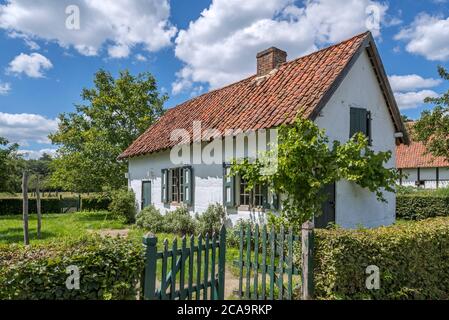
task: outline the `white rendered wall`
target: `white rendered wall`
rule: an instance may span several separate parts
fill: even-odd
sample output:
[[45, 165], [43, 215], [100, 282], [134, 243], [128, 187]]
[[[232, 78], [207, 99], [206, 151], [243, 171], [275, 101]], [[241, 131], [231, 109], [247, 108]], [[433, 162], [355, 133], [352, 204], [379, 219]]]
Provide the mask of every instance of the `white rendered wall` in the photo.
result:
[[[170, 151], [165, 151], [157, 153], [129, 159], [129, 185], [136, 195], [136, 205], [140, 211], [141, 205], [141, 197], [142, 181], [151, 181], [151, 200], [152, 204], [163, 212], [176, 209], [176, 206], [162, 203], [161, 198], [161, 170], [183, 166], [183, 164], [173, 163], [170, 157]], [[223, 155], [222, 163], [216, 164], [195, 164], [189, 163], [193, 171], [193, 205], [189, 208], [190, 214], [200, 213], [204, 212], [210, 204], [218, 203], [223, 204], [223, 162], [229, 162], [233, 155], [238, 154], [235, 144], [233, 148]], [[253, 219], [257, 221], [266, 219], [263, 213], [238, 210], [228, 210], [228, 217], [233, 224], [240, 219]], [[249, 154], [256, 154], [255, 148], [250, 148]], [[248, 144], [245, 143], [245, 153], [248, 154]], [[235, 192], [238, 194], [238, 185]]]
[[[395, 168], [395, 149], [394, 126], [383, 96], [366, 52], [364, 52], [359, 58], [316, 120], [319, 127], [324, 128], [331, 141], [336, 140], [343, 142], [349, 140], [350, 124], [350, 107], [364, 108], [372, 112], [372, 148], [376, 151], [392, 151], [393, 155], [387, 166]], [[355, 228], [362, 226], [370, 228], [394, 223], [396, 200], [395, 193], [383, 193], [388, 202], [384, 203], [377, 200], [375, 194], [352, 183], [345, 181], [339, 181], [336, 186], [336, 224], [346, 228]]]

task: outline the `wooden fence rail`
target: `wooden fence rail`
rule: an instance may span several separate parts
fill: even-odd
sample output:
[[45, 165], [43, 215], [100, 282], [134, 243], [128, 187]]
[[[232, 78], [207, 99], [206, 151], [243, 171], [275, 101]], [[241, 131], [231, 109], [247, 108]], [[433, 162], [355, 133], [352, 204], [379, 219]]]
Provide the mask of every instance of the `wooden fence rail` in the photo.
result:
[[223, 225], [219, 234], [200, 236], [196, 239], [192, 235], [188, 239], [184, 236], [181, 240], [181, 248], [178, 248], [178, 240], [174, 239], [170, 250], [168, 240], [164, 240], [162, 252], [157, 250], [157, 238], [151, 235], [145, 236], [143, 241], [146, 246], [146, 255], [145, 270], [143, 282], [143, 295], [145, 300], [209, 300], [224, 300], [225, 273], [226, 229]]

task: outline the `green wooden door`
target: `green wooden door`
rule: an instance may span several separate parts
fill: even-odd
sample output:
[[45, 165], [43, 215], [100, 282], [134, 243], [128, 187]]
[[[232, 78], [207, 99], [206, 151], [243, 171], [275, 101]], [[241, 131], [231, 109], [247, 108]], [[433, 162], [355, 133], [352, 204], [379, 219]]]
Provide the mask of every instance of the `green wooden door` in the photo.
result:
[[142, 209], [151, 205], [151, 181], [143, 181], [142, 184], [142, 197], [141, 201], [142, 205]]
[[320, 215], [314, 217], [315, 228], [325, 228], [331, 223], [335, 223], [335, 218], [336, 220], [335, 214], [336, 188], [335, 183], [330, 185], [326, 186], [322, 192], [327, 195], [327, 199], [323, 202], [322, 207], [322, 211]]

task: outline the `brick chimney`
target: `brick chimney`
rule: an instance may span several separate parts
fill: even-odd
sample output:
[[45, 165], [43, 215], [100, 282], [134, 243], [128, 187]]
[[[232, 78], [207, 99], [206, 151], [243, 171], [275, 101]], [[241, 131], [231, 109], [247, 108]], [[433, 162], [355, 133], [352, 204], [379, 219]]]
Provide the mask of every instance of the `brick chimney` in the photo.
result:
[[278, 67], [282, 63], [286, 62], [287, 54], [286, 52], [275, 47], [270, 48], [265, 50], [257, 54], [257, 76], [263, 76], [267, 74]]

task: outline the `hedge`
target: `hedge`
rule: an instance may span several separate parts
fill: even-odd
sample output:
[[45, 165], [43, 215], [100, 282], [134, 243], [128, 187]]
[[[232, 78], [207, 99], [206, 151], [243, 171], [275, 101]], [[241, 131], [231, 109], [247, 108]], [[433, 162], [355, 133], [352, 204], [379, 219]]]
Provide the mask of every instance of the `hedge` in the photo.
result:
[[[53, 243], [26, 248], [16, 245], [8, 245], [0, 246], [0, 299], [25, 299], [68, 300], [88, 299], [92, 300], [115, 299], [135, 299], [137, 294], [137, 283], [143, 270], [144, 262], [144, 252], [143, 247], [122, 238], [107, 238], [91, 237], [60, 243]], [[71, 265], [78, 266], [80, 273], [80, 290], [67, 290], [66, 281], [69, 274], [66, 268]]]
[[[449, 299], [449, 219], [442, 217], [415, 222], [408, 222], [397, 225], [369, 230], [316, 230], [314, 263], [316, 297], [320, 299]], [[368, 290], [365, 283], [367, 278], [366, 268], [371, 265], [379, 266], [380, 272], [380, 290]]]
[[[87, 211], [103, 211], [108, 210], [109, 205], [111, 201], [110, 197], [103, 196], [105, 197], [96, 197], [82, 198], [82, 202], [81, 206], [82, 210]], [[2, 198], [0, 201], [0, 215], [9, 215], [22, 214], [23, 202], [21, 198]], [[77, 201], [77, 198], [66, 198], [62, 199], [56, 198], [42, 198], [41, 201], [41, 207], [42, 213], [60, 213], [64, 202], [74, 200], [72, 201]], [[29, 199], [29, 213], [32, 214], [37, 212], [36, 205], [36, 199], [32, 198], [33, 199]]]
[[[5, 215], [22, 214], [23, 206], [23, 202], [21, 198], [7, 198], [3, 199], [0, 199], [0, 215]], [[60, 199], [56, 198], [42, 198], [41, 201], [41, 207], [42, 213], [60, 213]], [[29, 213], [37, 213], [36, 204], [36, 199], [29, 199]]]
[[398, 219], [415, 220], [420, 220], [432, 217], [445, 216], [449, 216], [449, 196], [445, 195], [440, 195], [428, 193], [417, 193], [413, 194], [397, 195], [396, 206], [396, 214]]
[[111, 198], [106, 196], [102, 197], [96, 197], [82, 198], [82, 202], [81, 207], [83, 211], [104, 211], [109, 210], [109, 206], [111, 202]]

